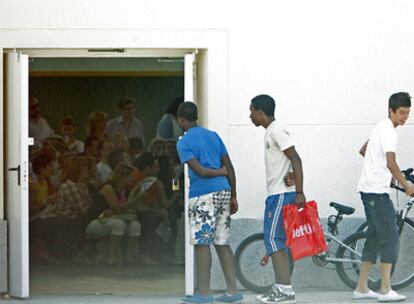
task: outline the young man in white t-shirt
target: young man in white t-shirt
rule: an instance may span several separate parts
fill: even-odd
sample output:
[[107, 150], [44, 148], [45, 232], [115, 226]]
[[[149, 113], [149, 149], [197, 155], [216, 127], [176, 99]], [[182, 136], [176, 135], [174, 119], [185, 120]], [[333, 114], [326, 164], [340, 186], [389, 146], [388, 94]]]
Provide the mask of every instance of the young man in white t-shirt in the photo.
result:
[[[390, 278], [392, 266], [397, 260], [399, 245], [399, 236], [395, 216], [395, 209], [389, 196], [390, 190], [390, 184], [393, 178], [399, 182], [405, 190], [407, 195], [414, 196], [414, 186], [408, 183], [402, 174], [396, 162], [397, 134], [395, 128], [400, 125], [404, 125], [409, 115], [411, 104], [411, 98], [408, 93], [400, 92], [392, 95], [389, 99], [389, 114], [387, 118], [379, 122], [374, 128], [369, 139], [360, 150], [360, 154], [364, 156], [363, 170], [358, 186], [358, 192], [360, 192], [364, 207], [368, 225], [367, 237], [362, 254], [362, 260], [358, 284], [353, 293], [353, 299], [376, 299], [380, 302], [389, 302], [404, 301], [406, 297], [398, 294], [391, 289]], [[373, 263], [377, 261], [379, 255], [381, 262], [381, 287], [378, 294], [368, 289], [368, 276]]]
[[[289, 252], [285, 245], [286, 237], [282, 225], [282, 214], [283, 206], [289, 204], [298, 204], [299, 207], [303, 207], [305, 203], [305, 196], [303, 192], [303, 176], [301, 160], [295, 149], [292, 139], [290, 135], [283, 125], [276, 121], [274, 117], [275, 103], [272, 97], [265, 95], [258, 95], [251, 100], [250, 111], [250, 117], [254, 125], [259, 126], [263, 126], [266, 130], [264, 141], [266, 174], [268, 196], [266, 200], [264, 219], [264, 236], [265, 246], [268, 254], [271, 258], [276, 278], [276, 284], [273, 285], [268, 292], [256, 298], [263, 303], [295, 303], [295, 294], [292, 288], [290, 279], [291, 275], [289, 256]], [[296, 186], [287, 186], [284, 180], [285, 176], [292, 171]]]

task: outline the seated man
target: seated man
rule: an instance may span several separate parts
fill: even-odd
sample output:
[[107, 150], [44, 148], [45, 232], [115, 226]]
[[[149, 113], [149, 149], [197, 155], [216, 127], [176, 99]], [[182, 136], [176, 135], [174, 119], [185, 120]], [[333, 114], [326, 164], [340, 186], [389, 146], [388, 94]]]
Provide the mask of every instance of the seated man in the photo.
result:
[[75, 123], [73, 119], [69, 117], [65, 117], [62, 121], [61, 123], [60, 132], [63, 137], [63, 141], [67, 146], [68, 151], [64, 154], [69, 155], [75, 155], [80, 154], [84, 152], [84, 143], [81, 141], [75, 138]]

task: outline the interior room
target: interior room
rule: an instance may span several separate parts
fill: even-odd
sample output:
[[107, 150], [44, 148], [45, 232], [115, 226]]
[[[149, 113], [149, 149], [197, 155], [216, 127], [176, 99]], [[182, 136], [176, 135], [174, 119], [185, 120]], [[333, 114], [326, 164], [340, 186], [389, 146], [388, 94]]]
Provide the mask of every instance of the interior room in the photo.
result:
[[[86, 154], [91, 140], [91, 118], [94, 113], [105, 113], [105, 123], [122, 115], [121, 100], [126, 98], [133, 103], [133, 114], [143, 125], [143, 136], [137, 154], [130, 154], [129, 167], [134, 168], [134, 158], [144, 152], [149, 151], [153, 152], [153, 142], [157, 134], [157, 125], [174, 100], [184, 95], [184, 58], [30, 58], [29, 67], [29, 115], [36, 110], [53, 131], [46, 144], [30, 148], [31, 176], [29, 187], [30, 290], [31, 294], [90, 294], [139, 294], [182, 293], [184, 286], [184, 240], [182, 207], [178, 206], [174, 217], [169, 217], [169, 223], [174, 222], [175, 228], [162, 230], [163, 224], [158, 227], [156, 232], [163, 242], [159, 258], [148, 254], [148, 259], [143, 259], [144, 245], [138, 237], [138, 244], [135, 250], [135, 260], [127, 261], [127, 242], [124, 237], [119, 243], [121, 255], [118, 260], [112, 261], [97, 258], [100, 253], [112, 250], [99, 247], [109, 239], [92, 239], [83, 233], [84, 229], [73, 232], [70, 239], [76, 239], [76, 246], [63, 247], [64, 258], [55, 247], [61, 247], [64, 242], [59, 236], [48, 237], [51, 232], [68, 230], [72, 222], [48, 220], [47, 212], [30, 209], [31, 199], [35, 195], [32, 186], [36, 175], [33, 170], [40, 172], [38, 163], [34, 164], [33, 160], [48, 144], [56, 157], [52, 171], [56, 173], [55, 182], [48, 180], [48, 199], [53, 200], [61, 185], [63, 172], [76, 164], [68, 162], [64, 155], [68, 155], [69, 137], [65, 132], [71, 132], [71, 138], [77, 141], [81, 147], [77, 154]], [[94, 147], [97, 162], [103, 157], [105, 146], [97, 141]], [[112, 137], [108, 140], [115, 144], [116, 148], [121, 147], [121, 139]], [[39, 228], [35, 223], [43, 220], [46, 224]], [[90, 183], [93, 175], [92, 169], [88, 168]], [[126, 229], [132, 229], [132, 223], [126, 222]], [[97, 163], [90, 162], [87, 166], [96, 167]], [[174, 199], [173, 204], [178, 204], [179, 199]], [[171, 184], [166, 183], [165, 188], [169, 188]]]

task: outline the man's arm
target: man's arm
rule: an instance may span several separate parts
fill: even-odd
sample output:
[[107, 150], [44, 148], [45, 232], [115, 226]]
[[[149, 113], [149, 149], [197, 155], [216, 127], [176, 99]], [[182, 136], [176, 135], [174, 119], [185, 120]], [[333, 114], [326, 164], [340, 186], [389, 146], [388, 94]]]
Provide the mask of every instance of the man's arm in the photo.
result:
[[406, 194], [410, 196], [414, 196], [414, 185], [410, 185], [401, 172], [400, 168], [396, 162], [395, 153], [393, 152], [386, 152], [387, 166], [390, 171], [392, 175], [403, 187], [406, 192]]
[[234, 168], [232, 164], [231, 160], [228, 154], [227, 154], [223, 156], [221, 160], [224, 166], [227, 170], [227, 178], [231, 187], [231, 203], [230, 208], [231, 214], [237, 213], [238, 209], [237, 195], [236, 188], [236, 178]]
[[367, 140], [361, 148], [360, 147], [359, 154], [362, 155], [364, 158], [366, 150], [368, 143], [368, 142]]
[[302, 163], [300, 158], [294, 146], [292, 146], [283, 151], [286, 156], [288, 157], [292, 164], [293, 173], [295, 181], [296, 189], [296, 201], [299, 207], [304, 207], [306, 200], [305, 196], [303, 192], [303, 176]]
[[224, 167], [217, 169], [212, 169], [203, 167], [196, 158], [194, 158], [187, 161], [186, 162], [193, 171], [198, 175], [204, 177], [209, 177], [226, 176], [227, 172], [226, 167]]

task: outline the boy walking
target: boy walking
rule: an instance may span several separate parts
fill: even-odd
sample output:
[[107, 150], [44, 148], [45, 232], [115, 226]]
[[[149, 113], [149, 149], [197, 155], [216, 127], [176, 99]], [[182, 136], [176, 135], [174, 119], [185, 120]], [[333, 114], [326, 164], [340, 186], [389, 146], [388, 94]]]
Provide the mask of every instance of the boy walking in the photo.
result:
[[[407, 92], [394, 93], [389, 99], [388, 117], [377, 124], [374, 128], [368, 141], [361, 148], [360, 153], [364, 158], [363, 168], [358, 187], [364, 207], [368, 225], [367, 237], [362, 254], [362, 259], [358, 284], [353, 293], [353, 299], [357, 300], [364, 299], [375, 299], [379, 302], [391, 302], [404, 301], [406, 297], [397, 293], [391, 289], [390, 280], [392, 265], [397, 261], [399, 246], [399, 235], [396, 223], [394, 206], [389, 196], [392, 177], [399, 182], [405, 190], [407, 195], [414, 196], [414, 186], [407, 182], [396, 162], [397, 134], [395, 128], [406, 123], [409, 115], [411, 104], [411, 98]], [[381, 281], [381, 286], [378, 294], [368, 289], [368, 276], [373, 263], [376, 263], [378, 255], [380, 257]]]
[[[237, 212], [236, 181], [234, 169], [224, 144], [218, 134], [197, 125], [198, 113], [196, 105], [191, 102], [184, 102], [178, 107], [177, 116], [179, 125], [186, 133], [177, 144], [177, 150], [182, 164], [187, 163], [189, 167], [190, 188], [189, 193], [189, 209], [190, 243], [194, 245], [196, 257], [197, 291], [192, 297], [182, 299], [182, 303], [212, 303], [218, 301], [232, 303], [240, 303], [244, 297], [237, 290], [234, 259], [233, 253], [229, 245], [230, 227], [230, 215]], [[210, 293], [211, 254], [210, 249], [210, 244], [214, 245], [226, 280], [227, 290], [223, 295], [215, 299]]]
[[[257, 300], [263, 303], [282, 303], [286, 304], [296, 303], [295, 298], [295, 294], [291, 285], [291, 277], [289, 257], [289, 252], [285, 245], [286, 237], [282, 225], [282, 220], [283, 206], [290, 204], [298, 204], [298, 207], [303, 207], [306, 200], [303, 191], [303, 176], [301, 160], [295, 149], [294, 144], [290, 135], [282, 124], [276, 121], [274, 116], [275, 106], [274, 99], [268, 95], [258, 95], [251, 100], [250, 111], [250, 117], [254, 125], [264, 127], [266, 130], [264, 141], [265, 149], [265, 161], [267, 185], [268, 196], [265, 204], [264, 225], [264, 239], [267, 252], [271, 257], [277, 283], [273, 285], [268, 292], [257, 297]], [[296, 187], [286, 185], [284, 179], [292, 169]]]

